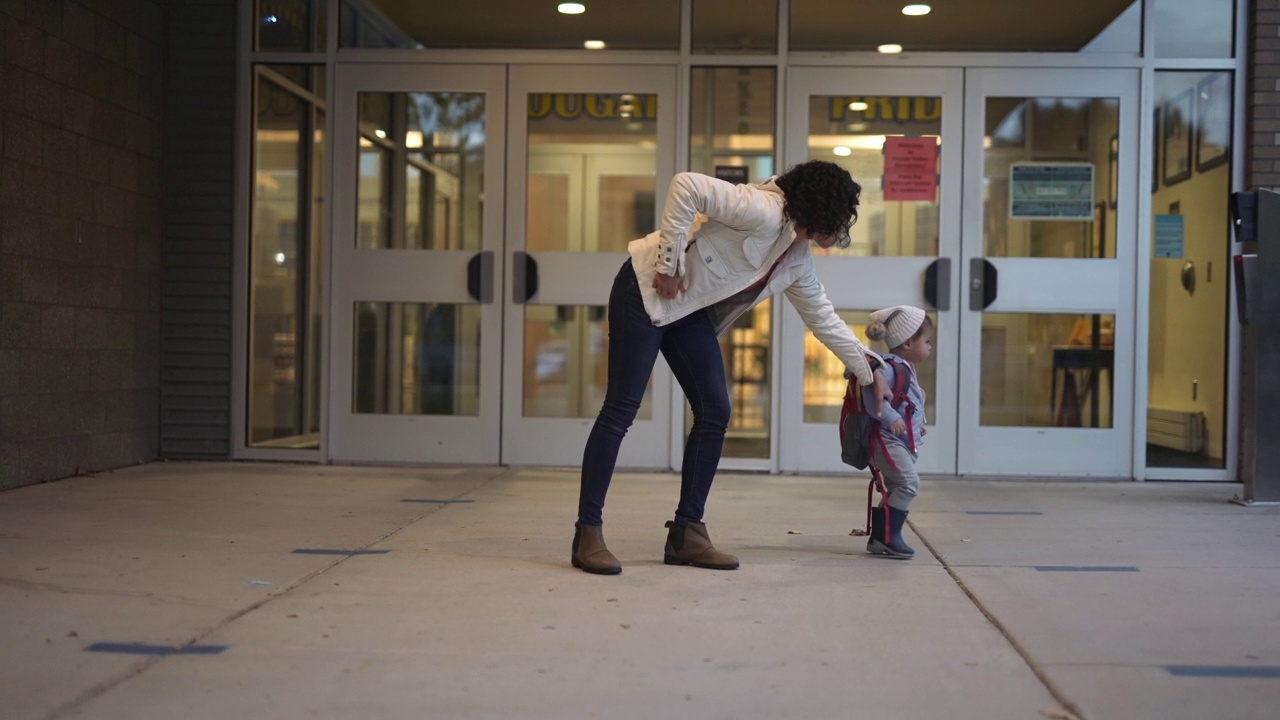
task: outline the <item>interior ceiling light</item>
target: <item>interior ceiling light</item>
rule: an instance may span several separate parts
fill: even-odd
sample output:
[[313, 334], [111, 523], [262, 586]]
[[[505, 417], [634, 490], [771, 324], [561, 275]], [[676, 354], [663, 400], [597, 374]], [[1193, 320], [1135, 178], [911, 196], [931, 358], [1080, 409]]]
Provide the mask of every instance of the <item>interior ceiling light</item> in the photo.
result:
[[585, 12], [585, 6], [580, 3], [565, 2], [567, 3], [560, 3], [557, 8], [558, 11], [563, 14], [581, 14]]
[[851, 155], [851, 149], [846, 146], [838, 146], [833, 148], [832, 152], [836, 155], [842, 157]]
[[877, 50], [883, 54], [898, 54], [903, 52], [903, 47], [899, 44], [894, 44], [891, 43], [887, 44], [883, 44], [878, 46]]
[[854, 101], [849, 103], [849, 109], [853, 111], [865, 111], [869, 108], [869, 104], [864, 101]]
[[931, 10], [931, 6], [926, 4], [910, 4], [902, 7], [902, 14], [910, 16], [920, 16], [928, 14]]
[[601, 40], [588, 40], [583, 43], [585, 49], [594, 50], [600, 50], [605, 48], [606, 46], [605, 42]]

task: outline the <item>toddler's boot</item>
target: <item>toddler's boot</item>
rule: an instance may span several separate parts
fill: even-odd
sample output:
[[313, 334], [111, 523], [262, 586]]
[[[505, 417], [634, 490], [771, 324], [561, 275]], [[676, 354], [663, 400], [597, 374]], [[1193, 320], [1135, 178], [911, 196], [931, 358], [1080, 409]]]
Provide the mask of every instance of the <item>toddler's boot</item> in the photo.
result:
[[735, 556], [716, 550], [711, 543], [705, 524], [698, 522], [689, 522], [676, 519], [665, 524], [669, 531], [664, 554], [664, 563], [671, 565], [691, 565], [701, 568], [727, 570], [737, 569], [740, 563]]
[[914, 557], [915, 551], [904, 542], [901, 534], [908, 512], [889, 506], [888, 528], [888, 536], [886, 540], [886, 530], [883, 505], [873, 509], [872, 518], [872, 530], [867, 546], [867, 552], [897, 559], [909, 559]]

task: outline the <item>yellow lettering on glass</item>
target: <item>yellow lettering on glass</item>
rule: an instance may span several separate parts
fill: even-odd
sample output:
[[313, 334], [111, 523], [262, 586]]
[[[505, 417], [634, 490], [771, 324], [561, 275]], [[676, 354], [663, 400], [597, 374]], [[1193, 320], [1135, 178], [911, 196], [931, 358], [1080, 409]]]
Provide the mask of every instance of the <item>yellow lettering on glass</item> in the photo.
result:
[[540, 119], [545, 118], [551, 113], [552, 107], [552, 96], [546, 93], [538, 94], [531, 93], [528, 97], [528, 113], [530, 118]]
[[617, 107], [614, 96], [608, 95], [603, 95], [590, 94], [585, 96], [584, 103], [587, 115], [592, 118], [599, 119], [615, 117], [617, 111]]
[[577, 117], [581, 114], [582, 106], [581, 95], [567, 94], [555, 94], [554, 110], [557, 117], [568, 119], [572, 119]]
[[[831, 122], [846, 122], [853, 118], [865, 121], [929, 122], [937, 122], [941, 116], [941, 97], [885, 97], [863, 96], [831, 96], [829, 108]], [[861, 103], [866, 105], [866, 110], [854, 110], [849, 107], [853, 103]]]
[[528, 117], [535, 119], [543, 119], [553, 116], [560, 119], [570, 120], [582, 118], [605, 120], [624, 118], [635, 120], [655, 119], [657, 115], [657, 95], [645, 95], [530, 93], [528, 97]]

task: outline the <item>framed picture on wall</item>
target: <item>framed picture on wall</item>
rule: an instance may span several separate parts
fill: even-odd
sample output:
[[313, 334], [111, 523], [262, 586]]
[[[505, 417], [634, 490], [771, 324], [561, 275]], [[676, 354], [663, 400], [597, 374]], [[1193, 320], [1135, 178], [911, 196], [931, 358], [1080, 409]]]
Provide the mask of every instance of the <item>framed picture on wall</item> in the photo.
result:
[[1231, 132], [1231, 101], [1230, 74], [1226, 72], [1214, 72], [1209, 74], [1198, 83], [1196, 90], [1196, 171], [1201, 172], [1225, 163], [1229, 160]]
[[1193, 102], [1193, 90], [1189, 88], [1171, 99], [1164, 106], [1162, 155], [1163, 153], [1163, 183], [1167, 186], [1186, 180], [1191, 176], [1191, 163], [1192, 141], [1191, 125]]
[[1110, 208], [1117, 208], [1118, 182], [1118, 134], [1113, 134], [1110, 139], [1109, 144], [1108, 175], [1108, 201]]

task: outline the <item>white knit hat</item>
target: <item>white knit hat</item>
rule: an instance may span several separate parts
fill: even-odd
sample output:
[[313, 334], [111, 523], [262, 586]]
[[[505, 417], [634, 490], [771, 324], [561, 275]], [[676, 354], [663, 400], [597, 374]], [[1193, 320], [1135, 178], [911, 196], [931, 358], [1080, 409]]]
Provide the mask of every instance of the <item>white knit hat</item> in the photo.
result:
[[869, 322], [866, 328], [866, 333], [869, 340], [883, 340], [889, 349], [898, 347], [913, 337], [922, 325], [926, 317], [925, 311], [912, 306], [901, 305], [883, 309], [871, 313]]

